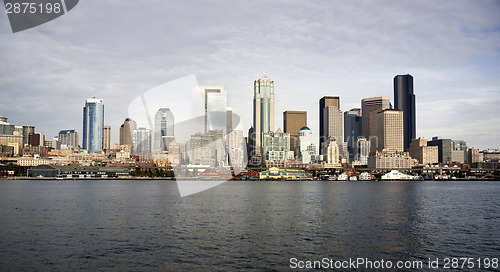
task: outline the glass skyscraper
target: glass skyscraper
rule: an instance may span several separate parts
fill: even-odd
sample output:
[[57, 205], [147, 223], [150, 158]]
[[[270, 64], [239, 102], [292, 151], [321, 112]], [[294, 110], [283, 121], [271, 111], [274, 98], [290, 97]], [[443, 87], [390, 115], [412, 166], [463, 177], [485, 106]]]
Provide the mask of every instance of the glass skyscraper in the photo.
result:
[[398, 75], [394, 77], [394, 87], [395, 109], [403, 111], [404, 145], [405, 152], [410, 146], [411, 140], [416, 138], [416, 118], [415, 97], [413, 87], [413, 77], [408, 74], [406, 75]]
[[94, 97], [86, 100], [85, 105], [83, 109], [83, 139], [82, 148], [88, 150], [88, 152], [92, 152], [102, 150], [104, 119], [104, 107], [102, 99], [98, 99]]
[[168, 151], [169, 143], [173, 141], [174, 137], [174, 116], [172, 112], [171, 112], [169, 108], [160, 108], [156, 113], [155, 117], [154, 138], [154, 142], [153, 149], [156, 151]]
[[201, 95], [202, 108], [203, 112], [203, 132], [206, 133], [211, 130], [219, 130], [226, 131], [227, 123], [226, 121], [227, 117], [227, 100], [225, 91], [223, 86], [215, 85], [211, 86], [205, 85], [201, 86], [201, 85], [197, 87], [197, 95], [200, 96]]

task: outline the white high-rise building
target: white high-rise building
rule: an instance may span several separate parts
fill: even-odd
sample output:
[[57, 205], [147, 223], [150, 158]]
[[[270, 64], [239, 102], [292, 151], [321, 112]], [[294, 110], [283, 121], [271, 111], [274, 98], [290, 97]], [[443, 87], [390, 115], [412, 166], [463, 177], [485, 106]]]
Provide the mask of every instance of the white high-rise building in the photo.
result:
[[174, 140], [174, 117], [172, 113], [169, 108], [159, 108], [155, 115], [154, 140], [153, 149], [155, 152], [159, 152], [168, 151], [169, 143]]
[[134, 130], [132, 134], [133, 142], [133, 154], [144, 158], [149, 158], [151, 153], [151, 130], [149, 129], [143, 128], [139, 128], [135, 130]]
[[316, 156], [319, 156], [319, 150], [317, 140], [317, 138], [307, 126], [305, 126], [300, 129], [298, 133], [299, 143], [300, 157], [303, 163], [309, 163], [316, 159]]
[[341, 167], [340, 160], [340, 152], [339, 145], [335, 139], [331, 138], [327, 141], [327, 146], [326, 151], [325, 153], [327, 158], [326, 159], [325, 167], [328, 168], [337, 168]]
[[246, 146], [243, 135], [243, 131], [239, 130], [232, 130], [227, 136], [229, 159], [230, 165], [234, 168], [242, 169], [247, 166], [246, 157]]

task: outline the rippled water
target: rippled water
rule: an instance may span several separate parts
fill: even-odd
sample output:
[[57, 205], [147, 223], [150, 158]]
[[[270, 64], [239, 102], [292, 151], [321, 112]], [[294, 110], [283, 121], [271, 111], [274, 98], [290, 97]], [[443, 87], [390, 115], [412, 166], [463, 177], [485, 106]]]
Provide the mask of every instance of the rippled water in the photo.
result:
[[178, 271], [290, 270], [290, 258], [301, 260], [320, 260], [324, 257], [340, 260], [362, 258], [394, 260], [427, 260], [431, 258], [458, 257], [485, 258], [500, 257], [500, 182], [463, 182], [459, 181], [405, 182], [230, 182], [198, 194], [180, 198], [175, 182], [157, 181], [0, 181], [0, 271], [35, 270], [95, 270], [140, 271], [155, 270]]

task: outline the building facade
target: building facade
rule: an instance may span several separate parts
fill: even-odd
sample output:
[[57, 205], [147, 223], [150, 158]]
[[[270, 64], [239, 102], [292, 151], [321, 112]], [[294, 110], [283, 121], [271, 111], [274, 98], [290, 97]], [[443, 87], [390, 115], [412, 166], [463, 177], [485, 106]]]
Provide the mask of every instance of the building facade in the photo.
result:
[[416, 160], [411, 157], [408, 152], [377, 152], [368, 158], [368, 167], [373, 169], [377, 168], [394, 170], [395, 169], [409, 169], [416, 165]]
[[103, 137], [104, 119], [104, 110], [103, 99], [92, 98], [86, 100], [85, 105], [83, 109], [83, 137], [82, 148], [88, 150], [88, 152], [93, 152], [97, 151], [102, 150]]
[[58, 135], [58, 138], [62, 146], [63, 145], [67, 147], [65, 148], [77, 148], [78, 146], [78, 134], [76, 130], [61, 130]]
[[379, 147], [378, 132], [378, 119], [377, 114], [381, 111], [391, 108], [390, 99], [389, 97], [375, 97], [369, 98], [362, 99], [361, 103], [362, 107], [362, 133], [366, 139], [370, 141], [371, 152], [377, 151]]
[[379, 127], [378, 130], [379, 151], [396, 152], [400, 152], [404, 151], [403, 136], [403, 112], [399, 110], [386, 109], [378, 113], [377, 117], [378, 117], [377, 123]]
[[109, 150], [111, 147], [111, 127], [106, 125], [106, 126], [103, 127], [103, 138], [102, 149], [105, 150]]
[[[202, 132], [206, 133], [211, 130], [219, 130], [226, 131], [227, 123], [226, 119], [227, 115], [227, 102], [226, 93], [223, 86], [219, 85], [201, 85], [196, 88], [196, 93], [201, 100], [200, 100], [202, 104], [201, 107], [197, 106], [202, 109], [203, 123], [203, 128]], [[197, 112], [200, 109], [196, 109]]]
[[307, 111], [284, 111], [283, 114], [283, 118], [284, 132], [290, 134], [290, 150], [293, 151], [295, 155], [299, 155], [299, 130], [302, 128], [307, 126]]
[[466, 156], [467, 152], [466, 142], [461, 140], [443, 139], [438, 138], [440, 137], [433, 137], [431, 141], [428, 141], [427, 146], [438, 146], [438, 157], [439, 163], [458, 162], [465, 163]]
[[152, 139], [151, 130], [149, 129], [143, 128], [139, 128], [135, 130], [134, 130], [132, 134], [133, 142], [133, 154], [137, 156], [139, 156], [143, 158], [149, 158], [151, 154]]
[[326, 135], [325, 134], [325, 118], [324, 114], [325, 108], [330, 107], [330, 106], [338, 108], [340, 111], [340, 98], [337, 96], [325, 96], [319, 100], [319, 132], [320, 136], [319, 140], [320, 154], [324, 154], [325, 143], [328, 139]]
[[404, 150], [407, 151], [410, 147], [411, 141], [416, 138], [416, 107], [414, 91], [413, 86], [413, 77], [408, 74], [406, 75], [398, 75], [394, 77], [394, 95], [395, 101], [394, 108], [403, 111], [404, 141]]
[[120, 126], [119, 137], [119, 144], [122, 145], [127, 145], [131, 147], [132, 149], [133, 145], [133, 141], [132, 132], [137, 129], [137, 125], [135, 121], [130, 118], [125, 118], [124, 123]]
[[347, 143], [349, 158], [353, 159], [355, 154], [356, 145], [358, 138], [363, 137], [362, 130], [362, 117], [360, 108], [354, 108], [350, 110], [345, 112], [344, 113], [344, 142]]
[[299, 158], [302, 162], [307, 164], [312, 162], [317, 161], [317, 157], [319, 156], [319, 150], [317, 140], [317, 138], [310, 129], [306, 125], [300, 129], [299, 133]]

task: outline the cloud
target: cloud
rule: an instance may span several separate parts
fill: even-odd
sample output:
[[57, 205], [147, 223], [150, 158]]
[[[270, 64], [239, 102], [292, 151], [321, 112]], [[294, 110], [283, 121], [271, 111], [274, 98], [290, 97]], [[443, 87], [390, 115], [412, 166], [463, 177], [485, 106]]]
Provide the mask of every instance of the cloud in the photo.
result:
[[[318, 100], [325, 95], [340, 95], [342, 110], [359, 107], [361, 98], [383, 95], [392, 97], [394, 75], [410, 73], [414, 76], [418, 115], [418, 133], [423, 136], [446, 135], [460, 137], [480, 147], [500, 147], [498, 131], [490, 126], [476, 126], [474, 121], [483, 118], [484, 111], [499, 115], [497, 107], [489, 102], [499, 94], [499, 64], [500, 54], [500, 6], [497, 1], [441, 1], [432, 5], [424, 1], [385, 1], [375, 3], [371, 1], [205, 1], [173, 2], [161, 1], [135, 2], [89, 0], [82, 2], [69, 14], [39, 27], [16, 34], [11, 33], [7, 20], [0, 20], [0, 91], [0, 114], [9, 117], [9, 121], [20, 125], [30, 123], [51, 137], [61, 129], [81, 129], [84, 99], [94, 96], [104, 98], [106, 122], [112, 126], [113, 141], [117, 141], [119, 126], [127, 114], [126, 106], [139, 94], [163, 83], [195, 73], [200, 84], [223, 84], [228, 94], [228, 103], [240, 117], [245, 130], [252, 124], [252, 82], [266, 72], [276, 83], [276, 125], [282, 127], [282, 112], [286, 110], [308, 110], [309, 125], [314, 132], [318, 129]], [[470, 95], [478, 99], [469, 112], [456, 111]], [[453, 132], [436, 125], [436, 116], [443, 120], [440, 124], [453, 124]], [[466, 128], [477, 127], [475, 134]]]

